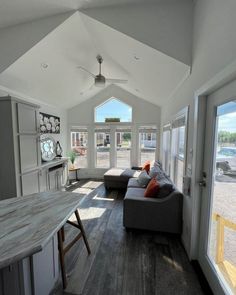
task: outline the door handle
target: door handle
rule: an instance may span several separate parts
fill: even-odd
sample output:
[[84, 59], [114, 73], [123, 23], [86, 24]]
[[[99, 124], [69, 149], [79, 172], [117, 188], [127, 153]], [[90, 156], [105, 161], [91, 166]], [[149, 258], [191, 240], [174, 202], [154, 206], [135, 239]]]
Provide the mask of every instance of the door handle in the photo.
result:
[[199, 186], [202, 187], [206, 187], [206, 182], [207, 181], [203, 180], [199, 182]]

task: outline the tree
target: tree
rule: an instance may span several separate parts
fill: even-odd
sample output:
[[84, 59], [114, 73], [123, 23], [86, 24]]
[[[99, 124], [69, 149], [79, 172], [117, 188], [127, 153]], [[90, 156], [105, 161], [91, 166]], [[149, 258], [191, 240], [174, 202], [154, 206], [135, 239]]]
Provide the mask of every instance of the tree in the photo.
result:
[[123, 140], [127, 141], [131, 140], [131, 133], [123, 133]]
[[236, 143], [236, 133], [232, 133], [227, 131], [220, 130], [222, 131], [219, 131], [218, 136], [218, 141], [220, 144], [225, 143]]

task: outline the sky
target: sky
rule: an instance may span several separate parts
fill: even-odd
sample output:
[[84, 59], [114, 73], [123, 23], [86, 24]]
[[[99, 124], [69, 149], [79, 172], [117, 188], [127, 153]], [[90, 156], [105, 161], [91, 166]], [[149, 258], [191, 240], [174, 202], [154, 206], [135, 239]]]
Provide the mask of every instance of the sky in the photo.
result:
[[224, 115], [223, 115], [219, 117], [218, 126], [218, 130], [221, 131], [236, 132], [236, 112], [232, 113], [231, 113]]
[[218, 107], [217, 110], [219, 116], [218, 125], [218, 130], [221, 131], [236, 132], [236, 103], [233, 101], [230, 102], [225, 104], [224, 104]]
[[132, 120], [132, 108], [129, 106], [116, 99], [112, 99], [106, 102], [102, 105], [98, 107], [97, 108], [95, 112], [95, 118], [96, 122], [105, 122], [105, 118], [120, 118], [120, 121], [123, 122], [131, 122]]

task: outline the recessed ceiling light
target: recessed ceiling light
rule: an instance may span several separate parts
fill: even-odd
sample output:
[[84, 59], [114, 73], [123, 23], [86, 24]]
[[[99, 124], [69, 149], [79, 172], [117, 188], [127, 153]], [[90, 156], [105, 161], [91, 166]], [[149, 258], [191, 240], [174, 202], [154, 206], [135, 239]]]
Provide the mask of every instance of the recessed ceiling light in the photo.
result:
[[139, 59], [141, 58], [136, 55], [134, 55], [134, 59], [137, 60], [141, 60]]
[[49, 65], [46, 63], [41, 63], [41, 67], [44, 69], [47, 69]]

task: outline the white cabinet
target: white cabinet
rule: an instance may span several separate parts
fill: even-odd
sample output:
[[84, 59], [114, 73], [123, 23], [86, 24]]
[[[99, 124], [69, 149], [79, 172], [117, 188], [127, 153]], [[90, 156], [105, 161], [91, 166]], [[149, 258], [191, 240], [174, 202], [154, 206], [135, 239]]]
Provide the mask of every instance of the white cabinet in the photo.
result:
[[32, 290], [33, 286], [32, 282], [31, 263], [30, 258], [26, 258], [22, 260], [4, 268], [0, 270], [0, 295], [30, 295], [34, 294]]
[[30, 173], [28, 173], [21, 175], [21, 180], [22, 196], [30, 195], [31, 194], [40, 192], [40, 171], [38, 170], [35, 171]]
[[20, 157], [21, 166], [20, 164], [21, 172], [29, 171], [30, 169], [34, 169], [38, 167], [39, 167], [39, 152], [40, 154], [39, 147], [39, 135], [19, 135]]
[[53, 171], [49, 171], [49, 190], [57, 190], [57, 171], [55, 170], [51, 170]]
[[39, 130], [38, 119], [38, 115], [37, 108], [34, 107], [36, 106], [33, 106], [23, 103], [24, 104], [21, 103], [17, 104], [18, 122], [18, 132], [21, 133], [26, 133], [28, 134], [33, 133], [37, 133]]
[[68, 161], [65, 157], [64, 159], [58, 159], [51, 161], [53, 162], [44, 163], [42, 166], [40, 182], [40, 191], [55, 190], [60, 190], [66, 185], [68, 177]]
[[39, 192], [39, 172], [41, 161], [40, 157], [38, 115], [39, 106], [32, 104], [10, 97], [2, 97], [0, 100], [0, 136], [1, 140], [0, 147], [0, 159], [1, 163], [0, 168], [0, 199], [4, 199], [19, 196], [25, 195], [32, 192]]
[[49, 181], [48, 177], [49, 177], [48, 173], [48, 169], [41, 169], [39, 173], [40, 173], [40, 180], [39, 178], [40, 184], [40, 192], [44, 192], [49, 190]]
[[33, 255], [32, 260], [33, 275], [34, 289], [34, 295], [45, 295], [50, 294], [50, 292], [53, 288], [57, 281], [59, 274], [58, 252], [57, 237], [56, 234], [44, 248], [43, 251]]

